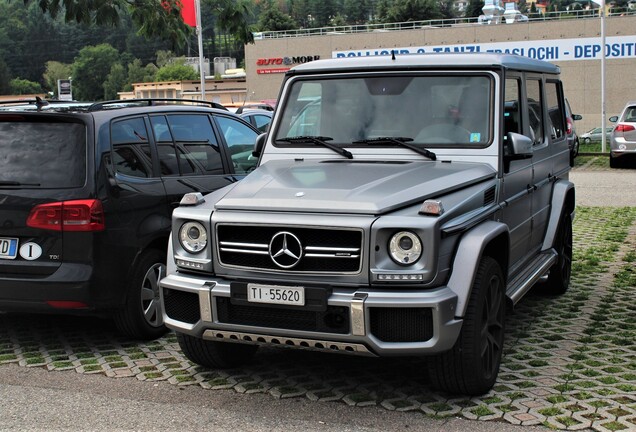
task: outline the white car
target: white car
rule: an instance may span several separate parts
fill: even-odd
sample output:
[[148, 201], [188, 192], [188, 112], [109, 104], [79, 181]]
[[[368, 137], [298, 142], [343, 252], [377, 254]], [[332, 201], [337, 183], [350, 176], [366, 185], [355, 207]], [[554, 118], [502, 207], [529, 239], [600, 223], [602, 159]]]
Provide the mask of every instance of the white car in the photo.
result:
[[611, 122], [617, 123], [613, 129], [610, 138], [610, 165], [612, 168], [621, 167], [627, 159], [636, 157], [636, 101], [632, 101], [627, 103], [620, 116], [614, 116], [610, 118]]

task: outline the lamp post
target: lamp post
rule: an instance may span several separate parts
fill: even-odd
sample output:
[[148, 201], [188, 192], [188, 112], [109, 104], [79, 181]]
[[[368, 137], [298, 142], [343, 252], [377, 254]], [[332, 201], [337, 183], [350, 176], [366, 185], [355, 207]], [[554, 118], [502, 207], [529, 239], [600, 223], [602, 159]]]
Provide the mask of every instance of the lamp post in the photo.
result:
[[605, 83], [606, 79], [605, 75], [606, 71], [606, 67], [605, 63], [606, 59], [606, 48], [605, 13], [605, 0], [598, 0], [600, 8], [601, 45], [601, 107], [602, 121], [601, 119], [602, 132], [601, 136], [602, 142], [601, 149], [603, 153], [606, 151], [606, 106]]

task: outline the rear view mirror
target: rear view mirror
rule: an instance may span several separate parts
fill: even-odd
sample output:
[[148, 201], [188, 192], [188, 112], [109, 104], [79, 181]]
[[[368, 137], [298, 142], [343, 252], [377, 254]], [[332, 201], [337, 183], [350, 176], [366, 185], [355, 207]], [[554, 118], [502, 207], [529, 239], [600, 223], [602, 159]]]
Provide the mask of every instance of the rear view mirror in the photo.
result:
[[581, 120], [583, 119], [582, 115], [577, 114], [573, 114], [572, 117], [572, 119], [576, 121]]
[[614, 123], [618, 121], [618, 116], [613, 116], [609, 118], [609, 121]]
[[533, 140], [527, 136], [512, 132], [508, 132], [507, 136], [505, 154], [510, 160], [526, 159], [532, 157], [533, 153]]
[[263, 149], [266, 139], [267, 135], [268, 134], [264, 133], [259, 135], [256, 139], [253, 151], [252, 152], [252, 156], [257, 157], [259, 157]]

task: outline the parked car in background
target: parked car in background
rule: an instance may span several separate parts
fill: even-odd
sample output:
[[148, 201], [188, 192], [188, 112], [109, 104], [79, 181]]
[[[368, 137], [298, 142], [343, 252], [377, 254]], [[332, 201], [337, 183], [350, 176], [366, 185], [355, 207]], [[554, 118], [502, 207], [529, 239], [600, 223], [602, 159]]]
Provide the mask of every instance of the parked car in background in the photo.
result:
[[262, 132], [267, 132], [270, 123], [273, 115], [273, 111], [258, 109], [250, 109], [248, 110], [244, 110], [240, 115], [240, 117], [247, 121]]
[[617, 123], [610, 136], [610, 166], [613, 168], [624, 166], [627, 160], [631, 158], [636, 158], [636, 101], [631, 101], [626, 104], [620, 116], [609, 117], [611, 122]]
[[244, 102], [246, 103], [228, 104], [225, 105], [228, 109], [236, 114], [241, 114], [244, 110], [251, 109], [260, 109], [270, 111], [274, 111], [274, 107], [267, 103], [263, 102]]
[[0, 269], [0, 310], [105, 315], [114, 317], [116, 326], [127, 335], [137, 338], [155, 338], [165, 331], [159, 302], [158, 281], [164, 274], [172, 211], [185, 193], [196, 191], [208, 193], [239, 180], [257, 164], [251, 152], [259, 131], [237, 116], [199, 101], [186, 105], [182, 101], [146, 99], [85, 104], [59, 104], [38, 100], [6, 104], [0, 112]]
[[[584, 144], [589, 144], [593, 142], [598, 142], [602, 140], [602, 127], [596, 127], [581, 135], [580, 138]], [[606, 127], [606, 138], [609, 140], [613, 127]]]
[[565, 98], [566, 120], [566, 129], [568, 141], [568, 145], [570, 149], [570, 163], [573, 167], [574, 163], [574, 158], [579, 155], [580, 143], [579, 138], [576, 131], [575, 125], [575, 121], [581, 120], [582, 116], [578, 114], [573, 114], [568, 100], [569, 99]]

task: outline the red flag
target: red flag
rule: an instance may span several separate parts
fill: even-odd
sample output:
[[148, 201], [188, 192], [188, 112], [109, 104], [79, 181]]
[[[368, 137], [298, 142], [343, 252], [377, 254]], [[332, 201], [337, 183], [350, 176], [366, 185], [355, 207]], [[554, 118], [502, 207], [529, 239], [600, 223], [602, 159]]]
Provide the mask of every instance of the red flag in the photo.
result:
[[194, 0], [180, 0], [181, 10], [180, 8], [182, 18], [185, 24], [190, 25], [188, 26], [196, 27], [196, 14], [195, 9]]

